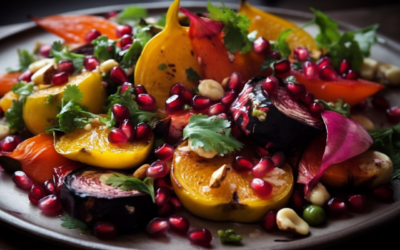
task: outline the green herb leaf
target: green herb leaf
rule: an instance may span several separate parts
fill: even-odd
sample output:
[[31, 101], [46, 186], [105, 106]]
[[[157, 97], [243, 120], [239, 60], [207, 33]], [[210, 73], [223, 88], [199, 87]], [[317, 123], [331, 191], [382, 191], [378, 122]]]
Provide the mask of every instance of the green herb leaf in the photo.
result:
[[274, 72], [274, 64], [276, 61], [271, 55], [267, 55], [264, 60], [260, 67], [260, 71], [263, 72], [269, 68], [271, 68], [273, 72], [272, 75]]
[[292, 29], [288, 29], [282, 32], [281, 32], [274, 44], [274, 50], [278, 50], [281, 53], [282, 57], [286, 58], [290, 56], [291, 52], [291, 50], [287, 41], [286, 42], [286, 38], [294, 31]]
[[55, 41], [52, 46], [52, 48], [49, 55], [54, 58], [56, 63], [61, 60], [71, 60], [73, 63], [75, 70], [74, 69], [74, 74], [76, 74], [80, 72], [83, 66], [84, 56], [85, 55], [73, 53], [69, 51], [68, 46], [67, 46], [63, 49], [60, 41]]
[[203, 147], [205, 151], [209, 151], [214, 150], [219, 154], [226, 154], [233, 151], [238, 150], [244, 145], [234, 138], [233, 138], [230, 132], [230, 123], [228, 120], [215, 116], [209, 117], [205, 115], [200, 114], [196, 115], [192, 115], [187, 126], [183, 129], [183, 139], [191, 139], [193, 148]]
[[132, 66], [136, 63], [140, 56], [143, 49], [143, 48], [140, 42], [135, 40], [131, 46], [123, 56], [122, 63], [122, 67], [127, 68], [131, 67]]
[[333, 45], [329, 48], [328, 55], [331, 57], [332, 63], [335, 68], [339, 67], [340, 63], [345, 59], [351, 62], [354, 69], [359, 70], [363, 62], [364, 57], [362, 52], [358, 43], [354, 38], [355, 38], [354, 34], [350, 32], [345, 32], [340, 38], [338, 42]]
[[18, 52], [19, 62], [19, 67], [15, 69], [9, 68], [6, 69], [8, 73], [9, 72], [22, 72], [28, 69], [29, 65], [35, 61], [35, 59], [33, 55], [26, 50], [24, 49], [21, 50], [19, 49], [16, 51]]
[[316, 101], [323, 104], [325, 110], [327, 110], [334, 111], [343, 115], [346, 117], [349, 117], [350, 113], [350, 106], [346, 103], [345, 103], [343, 99], [338, 99], [338, 101], [334, 103], [330, 102], [328, 103], [323, 100], [318, 100], [320, 99], [316, 100]]
[[315, 16], [314, 20], [320, 31], [315, 40], [320, 48], [326, 48], [330, 47], [331, 44], [336, 42], [340, 39], [340, 34], [338, 30], [338, 25], [335, 21], [331, 19], [326, 15], [322, 12], [311, 7], [311, 11], [314, 12]]
[[160, 18], [157, 22], [156, 24], [159, 26], [164, 27], [165, 27], [166, 23], [166, 13], [162, 14]]
[[111, 187], [116, 187], [124, 191], [128, 191], [135, 190], [149, 194], [154, 202], [154, 185], [153, 187], [154, 180], [148, 177], [144, 180], [142, 181], [139, 179], [135, 178], [131, 176], [126, 176], [126, 175], [114, 172], [112, 176], [111, 176], [106, 180], [106, 184], [113, 186]]
[[118, 15], [116, 19], [117, 22], [121, 24], [128, 24], [132, 26], [134, 26], [139, 19], [147, 17], [147, 10], [143, 8], [139, 7], [135, 5], [130, 5], [121, 11]]
[[191, 68], [189, 68], [185, 70], [187, 78], [190, 81], [199, 81], [201, 79], [199, 75], [194, 69], [190, 67]]
[[296, 80], [295, 76], [292, 75], [288, 76], [285, 80], [286, 82], [290, 82], [297, 83], [297, 78]]
[[164, 62], [162, 65], [161, 63], [158, 67], [159, 70], [164, 70], [168, 67], [167, 66]]
[[34, 86], [35, 85], [24, 82], [20, 82], [12, 86], [11, 90], [16, 94], [20, 95], [18, 100], [24, 103], [28, 95], [29, 96], [33, 91]]
[[68, 215], [65, 215], [60, 218], [63, 222], [61, 225], [66, 228], [69, 229], [79, 229], [83, 232], [86, 233], [88, 232], [88, 228], [86, 224], [83, 222], [77, 219], [73, 218]]
[[94, 46], [94, 53], [95, 57], [101, 61], [105, 61], [109, 59], [116, 59], [117, 49], [116, 42], [112, 40], [109, 40], [107, 36], [101, 36], [91, 41]]
[[78, 103], [82, 101], [83, 99], [83, 94], [80, 90], [78, 86], [74, 85], [67, 85], [65, 90], [64, 91], [64, 95], [63, 99], [66, 101], [73, 101]]
[[350, 32], [354, 34], [354, 39], [359, 45], [361, 51], [364, 57], [366, 57], [370, 56], [370, 52], [372, 45], [376, 43], [377, 41], [377, 29], [379, 28], [379, 24], [375, 24], [355, 31]]
[[22, 116], [23, 103], [19, 101], [13, 100], [13, 104], [12, 104], [11, 108], [9, 108], [5, 114], [6, 120], [7, 118], [8, 125], [10, 128], [11, 129], [23, 129], [25, 125]]
[[234, 230], [232, 229], [229, 229], [225, 230], [218, 230], [218, 235], [222, 244], [232, 244], [239, 245], [241, 244], [242, 236], [238, 235], [236, 235]]
[[52, 94], [48, 95], [46, 99], [45, 104], [51, 104], [54, 99], [54, 95], [50, 95]]

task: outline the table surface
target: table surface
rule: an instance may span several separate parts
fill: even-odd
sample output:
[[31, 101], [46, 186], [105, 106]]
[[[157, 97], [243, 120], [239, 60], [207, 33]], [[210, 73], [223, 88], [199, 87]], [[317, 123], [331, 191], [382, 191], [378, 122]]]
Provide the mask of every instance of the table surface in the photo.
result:
[[[362, 6], [358, 4], [358, 1], [347, 1], [342, 0], [328, 1], [306, 0], [299, 1], [289, 0], [272, 0], [268, 1], [256, 0], [250, 2], [255, 5], [261, 5], [305, 11], [311, 6], [322, 10], [332, 18], [338, 20], [361, 27], [367, 26], [374, 23], [380, 23], [379, 33], [392, 39], [400, 43], [400, 34], [399, 30], [400, 24], [400, 3], [392, 4], [392, 1], [369, 1]], [[7, 11], [3, 10], [0, 16], [0, 34], [9, 30], [20, 27], [22, 22], [26, 22], [25, 14], [33, 14], [39, 16], [43, 16], [48, 15], [85, 8], [103, 6], [113, 4], [119, 4], [132, 3], [135, 1], [116, 0], [111, 2], [107, 1], [99, 0], [95, 2], [71, 0], [66, 4], [59, 1], [56, 3], [44, 0], [37, 4], [37, 1], [6, 1], [5, 6]], [[398, 231], [396, 229], [400, 223], [400, 217], [388, 223], [372, 229], [366, 233], [362, 235], [331, 246], [325, 249], [339, 249], [341, 248], [350, 249], [351, 247], [371, 249], [375, 248], [384, 249], [398, 249]], [[6, 225], [0, 224], [0, 249], [5, 250], [15, 250], [40, 249], [44, 250], [57, 249], [61, 250], [72, 249], [69, 247], [61, 246], [54, 242], [50, 242], [27, 235], [23, 232], [18, 232]], [[223, 1], [226, 2], [237, 2], [233, 0]], [[22, 7], [16, 10], [17, 5]]]

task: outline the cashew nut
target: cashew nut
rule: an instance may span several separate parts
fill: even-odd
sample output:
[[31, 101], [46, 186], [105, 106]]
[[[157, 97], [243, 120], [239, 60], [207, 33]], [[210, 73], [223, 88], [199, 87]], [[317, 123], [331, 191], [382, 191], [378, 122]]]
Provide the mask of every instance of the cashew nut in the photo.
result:
[[361, 155], [359, 170], [362, 171], [362, 176], [367, 178], [354, 179], [355, 186], [361, 185], [362, 183], [367, 181], [367, 186], [371, 188], [386, 184], [390, 181], [393, 173], [393, 164], [390, 158], [386, 155], [377, 151], [369, 150]]
[[38, 71], [40, 69], [49, 64], [53, 64], [54, 63], [54, 59], [43, 59], [36, 61], [30, 64], [28, 68], [30, 72], [34, 73]]
[[190, 138], [188, 141], [188, 148], [192, 151], [196, 153], [200, 156], [204, 158], [209, 158], [209, 159], [214, 157], [218, 153], [214, 150], [207, 151], [203, 149], [205, 148], [200, 147], [194, 148], [190, 145], [192, 145], [192, 141]]
[[361, 114], [352, 114], [348, 117], [352, 120], [360, 124], [364, 129], [369, 130], [374, 130], [375, 128], [375, 127], [371, 120], [369, 119], [365, 116]]
[[383, 64], [379, 64], [378, 68], [378, 72], [386, 79], [388, 84], [393, 85], [399, 85], [400, 83], [400, 68], [396, 66], [389, 64], [385, 64], [381, 63]]
[[363, 61], [363, 63], [360, 69], [360, 76], [364, 79], [371, 80], [375, 78], [376, 73], [378, 69], [378, 61], [375, 60], [370, 58], [365, 58]]
[[215, 81], [210, 79], [206, 79], [206, 80], [201, 81], [199, 85], [198, 86], [199, 92], [200, 94], [209, 98], [213, 101], [216, 101], [222, 98], [225, 93], [223, 88], [221, 84]]
[[133, 172], [133, 177], [137, 178], [138, 179], [142, 179], [146, 178], [146, 174], [147, 170], [148, 169], [150, 165], [148, 164], [143, 164], [142, 166], [135, 170], [134, 174]]
[[319, 183], [311, 190], [310, 194], [306, 197], [308, 201], [315, 205], [320, 206], [322, 207], [331, 197], [329, 193], [324, 186], [320, 183]]
[[300, 217], [297, 214], [293, 209], [288, 208], [284, 208], [280, 210], [279, 210], [276, 217], [277, 224], [279, 229], [283, 231], [286, 231], [301, 235], [307, 235], [309, 232], [309, 225]]
[[110, 59], [105, 61], [99, 65], [99, 70], [104, 73], [107, 73], [111, 71], [113, 67], [119, 66], [119, 63], [113, 59]]
[[213, 173], [210, 179], [209, 186], [211, 188], [216, 188], [220, 187], [221, 183], [225, 178], [227, 174], [227, 171], [228, 169], [226, 164], [220, 167], [220, 168], [213, 172]]
[[52, 76], [54, 75], [56, 71], [53, 64], [50, 63], [41, 68], [33, 74], [31, 78], [34, 83], [39, 85], [40, 84], [50, 84]]

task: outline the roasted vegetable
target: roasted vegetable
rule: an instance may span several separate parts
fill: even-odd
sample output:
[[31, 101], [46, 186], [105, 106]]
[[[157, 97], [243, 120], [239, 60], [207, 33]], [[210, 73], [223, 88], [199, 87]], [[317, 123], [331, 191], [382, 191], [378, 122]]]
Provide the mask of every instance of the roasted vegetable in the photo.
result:
[[19, 82], [18, 79], [21, 75], [23, 73], [19, 72], [9, 72], [11, 73], [1, 74], [0, 77], [0, 97], [1, 97], [11, 90], [11, 87], [15, 84]]

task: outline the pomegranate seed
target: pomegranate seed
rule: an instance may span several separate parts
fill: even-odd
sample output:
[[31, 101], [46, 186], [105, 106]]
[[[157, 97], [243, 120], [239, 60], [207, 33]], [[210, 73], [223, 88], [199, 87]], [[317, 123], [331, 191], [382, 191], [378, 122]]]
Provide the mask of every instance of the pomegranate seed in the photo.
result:
[[372, 99], [372, 103], [373, 107], [377, 109], [382, 111], [386, 110], [390, 108], [390, 104], [388, 100], [382, 97], [375, 97]]
[[280, 60], [281, 58], [281, 53], [277, 51], [274, 51], [270, 52], [270, 54], [274, 60]]
[[126, 144], [128, 140], [128, 138], [126, 134], [119, 128], [114, 128], [109, 132], [108, 136], [108, 140], [111, 144], [122, 145]]
[[252, 172], [253, 176], [259, 178], [261, 178], [266, 174], [270, 172], [274, 169], [274, 162], [268, 157], [262, 157], [258, 163], [253, 167]]
[[168, 218], [170, 226], [171, 229], [179, 233], [185, 234], [188, 232], [190, 224], [188, 219], [184, 217], [175, 215], [173, 215]]
[[33, 184], [29, 193], [28, 197], [32, 204], [38, 204], [38, 201], [46, 195], [45, 192], [45, 191], [42, 186], [35, 184]]
[[136, 131], [135, 138], [138, 140], [146, 139], [150, 136], [152, 131], [150, 126], [146, 123], [144, 122], [142, 122], [136, 125]]
[[271, 159], [272, 159], [273, 162], [275, 167], [279, 168], [282, 167], [282, 166], [285, 162], [285, 156], [283, 152], [279, 151], [278, 151], [274, 153]]
[[209, 246], [211, 242], [212, 238], [212, 236], [209, 230], [203, 228], [201, 229], [196, 229], [192, 230], [187, 233], [188, 237], [188, 238], [192, 244], [194, 244], [204, 246]]
[[263, 199], [265, 199], [269, 197], [272, 194], [273, 188], [272, 184], [262, 179], [258, 178], [254, 178], [251, 182], [250, 185], [251, 189], [256, 193], [256, 195]]
[[100, 221], [96, 223], [93, 229], [94, 233], [94, 234], [98, 239], [103, 240], [107, 240], [113, 238], [117, 233], [117, 229], [115, 225], [109, 222], [104, 222]]
[[301, 62], [305, 62], [309, 57], [309, 52], [307, 48], [305, 47], [298, 47], [294, 49], [294, 56], [297, 61]]
[[18, 136], [12, 135], [8, 135], [10, 136], [6, 136], [3, 140], [1, 140], [0, 144], [1, 150], [3, 153], [6, 152], [10, 153], [14, 151], [17, 146], [22, 142], [22, 139]]
[[98, 65], [100, 64], [98, 59], [96, 57], [89, 55], [87, 56], [86, 56], [83, 63], [84, 67], [87, 71], [91, 71], [97, 68]]
[[235, 99], [236, 99], [237, 95], [233, 90], [228, 90], [230, 91], [225, 92], [224, 96], [221, 99], [221, 103], [225, 105], [227, 107], [228, 107], [232, 104]]
[[165, 176], [169, 173], [169, 169], [167, 165], [164, 161], [160, 160], [157, 160], [151, 164], [149, 168], [147, 168], [146, 175], [148, 177], [155, 179], [157, 178], [161, 178]]
[[54, 181], [50, 179], [46, 181], [45, 181], [43, 185], [44, 190], [46, 194], [46, 195], [50, 195], [52, 194], [56, 195], [55, 187], [53, 182]]
[[131, 45], [133, 43], [133, 39], [131, 35], [127, 34], [123, 35], [120, 41], [120, 44], [123, 49], [126, 45]]
[[13, 182], [18, 186], [16, 187], [18, 187], [25, 190], [29, 190], [32, 186], [33, 182], [31, 178], [28, 176], [22, 171], [15, 171], [12, 177]]
[[124, 51], [129, 49], [132, 45], [133, 44], [127, 44], [121, 48], [123, 49], [121, 50], [125, 50]]
[[324, 107], [322, 103], [316, 102], [314, 102], [309, 108], [310, 113], [315, 116], [320, 116], [320, 114], [324, 111]]
[[365, 195], [358, 194], [355, 195], [350, 195], [348, 198], [348, 206], [350, 211], [357, 213], [362, 213], [365, 209], [367, 203], [367, 199]]
[[309, 79], [316, 78], [318, 75], [318, 67], [316, 63], [312, 61], [305, 61], [302, 65], [303, 72], [307, 79]]
[[271, 153], [267, 150], [259, 146], [256, 146], [256, 151], [258, 156], [261, 157], [267, 156], [270, 157], [271, 155]]
[[279, 77], [284, 75], [290, 72], [291, 68], [290, 69], [290, 64], [289, 60], [285, 59], [275, 62], [274, 67], [275, 71], [275, 75]]
[[62, 72], [66, 72], [67, 74], [72, 75], [74, 71], [74, 66], [72, 61], [68, 60], [60, 60], [57, 65], [57, 71], [58, 73]]
[[133, 87], [133, 85], [129, 82], [124, 82], [121, 86], [120, 91], [119, 89], [119, 94], [121, 95], [131, 87], [132, 89]]
[[170, 202], [173, 205], [175, 213], [176, 212], [181, 211], [183, 208], [183, 206], [179, 199], [176, 197], [171, 197]]
[[399, 123], [400, 121], [400, 108], [399, 106], [396, 106], [392, 107], [386, 111], [387, 117], [389, 122], [392, 123]]
[[345, 202], [342, 199], [334, 197], [329, 200], [327, 204], [327, 211], [331, 217], [338, 217], [343, 215], [347, 213], [347, 206]]
[[183, 84], [184, 83], [179, 83], [175, 84], [171, 87], [170, 92], [170, 96], [175, 95], [173, 94], [180, 95], [185, 88]]
[[171, 215], [175, 212], [174, 207], [171, 202], [167, 202], [166, 204], [160, 207], [159, 208], [158, 212], [158, 216], [163, 217], [167, 217]]
[[306, 93], [306, 95], [302, 98], [301, 99], [302, 102], [307, 106], [309, 106], [313, 104], [314, 102], [314, 95], [311, 93]]
[[379, 200], [388, 202], [389, 201], [393, 201], [393, 196], [394, 192], [393, 189], [387, 186], [381, 186], [373, 189], [372, 192], [373, 197]]
[[128, 77], [125, 71], [120, 67], [117, 66], [113, 68], [110, 73], [110, 79], [114, 82], [120, 85], [121, 85], [125, 82], [128, 82]]
[[321, 68], [328, 65], [331, 66], [332, 64], [331, 59], [328, 57], [325, 56], [323, 57], [317, 61], [317, 65], [319, 70], [323, 69]]
[[169, 180], [169, 178], [165, 177], [167, 178], [158, 178], [154, 180], [154, 189], [157, 190], [159, 188], [164, 188], [169, 189], [170, 192], [173, 192], [173, 188], [170, 183]]
[[101, 34], [98, 30], [94, 29], [90, 29], [92, 30], [89, 30], [85, 36], [85, 40], [88, 44], [92, 42], [94, 40], [100, 36], [101, 36]]
[[294, 100], [298, 100], [305, 96], [306, 94], [306, 89], [304, 85], [300, 83], [298, 83], [288, 82], [286, 87], [290, 95]]
[[69, 78], [68, 75], [69, 74], [65, 72], [61, 72], [59, 73], [58, 73], [52, 76], [52, 83], [55, 85], [61, 85], [67, 83]]
[[123, 122], [124, 120], [129, 118], [130, 114], [129, 110], [126, 106], [119, 104], [114, 104], [111, 109], [114, 116], [117, 122]]
[[237, 156], [234, 161], [232, 165], [235, 170], [239, 172], [247, 171], [251, 171], [253, 169], [254, 165], [253, 161], [249, 158], [242, 156]]
[[32, 78], [33, 73], [28, 70], [24, 71], [18, 78], [18, 81], [22, 81], [29, 82], [31, 81], [31, 76]]
[[243, 84], [242, 76], [241, 73], [237, 72], [233, 72], [230, 77], [228, 81], [226, 86], [228, 90], [233, 90], [237, 93], [240, 93], [244, 85]]
[[268, 76], [263, 82], [262, 85], [262, 89], [267, 92], [267, 94], [273, 95], [275, 94], [277, 90], [279, 85], [279, 81], [276, 77], [272, 76]]
[[344, 59], [340, 64], [339, 66], [339, 70], [338, 70], [340, 74], [346, 74], [352, 67], [351, 62], [347, 61], [349, 60]]
[[272, 210], [268, 211], [265, 217], [261, 220], [260, 224], [263, 229], [267, 232], [271, 232], [276, 230], [278, 229], [277, 225], [276, 220], [277, 211], [275, 210]]
[[158, 188], [155, 197], [155, 204], [159, 206], [163, 206], [170, 200], [171, 196], [170, 190], [169, 190], [166, 188]]
[[329, 81], [335, 81], [338, 77], [338, 76], [336, 72], [333, 68], [332, 66], [328, 65], [321, 67], [319, 72], [319, 76], [322, 80]]
[[181, 94], [186, 104], [191, 104], [192, 100], [194, 96], [194, 94], [190, 91], [186, 89], [183, 89], [182, 93]]
[[118, 14], [118, 12], [116, 11], [111, 11], [107, 13], [106, 13], [104, 17], [104, 18], [109, 19], [117, 16]]
[[119, 25], [118, 27], [117, 25], [116, 32], [117, 38], [120, 38], [124, 36], [125, 35], [132, 35], [132, 27], [131, 27], [128, 25]]
[[135, 135], [135, 128], [132, 122], [128, 119], [126, 119], [121, 123], [120, 128], [124, 133], [126, 136], [128, 141], [132, 142]]
[[368, 104], [367, 100], [363, 100], [363, 101], [352, 107], [351, 106], [351, 111], [354, 112], [361, 112], [365, 110], [368, 105]]
[[195, 95], [192, 100], [192, 106], [194, 110], [199, 111], [205, 109], [209, 107], [211, 103], [211, 101], [208, 97], [197, 95]]
[[148, 234], [153, 237], [157, 237], [165, 235], [168, 230], [169, 232], [170, 227], [168, 219], [156, 217], [149, 222], [146, 229]]
[[231, 122], [231, 133], [234, 138], [237, 139], [243, 134], [242, 130], [239, 128], [235, 122]]
[[50, 214], [54, 214], [60, 211], [61, 209], [61, 205], [60, 201], [58, 197], [52, 194], [41, 198], [38, 202], [38, 207], [43, 213]]
[[305, 201], [303, 193], [297, 190], [294, 190], [290, 198], [289, 202], [289, 206], [298, 213], [302, 212], [304, 206], [306, 202]]
[[228, 119], [228, 117], [226, 113], [221, 113], [217, 115], [219, 117], [223, 119]]
[[134, 91], [135, 96], [138, 96], [140, 94], [147, 94], [147, 91], [144, 86], [139, 84], [140, 85], [135, 86]]
[[342, 77], [349, 80], [358, 80], [359, 77], [357, 72], [352, 70], [351, 68], [348, 72], [343, 74]]
[[270, 42], [262, 37], [260, 37], [256, 39], [253, 44], [253, 50], [255, 53], [262, 54], [266, 54], [270, 51], [271, 47]]
[[40, 46], [39, 49], [39, 55], [45, 58], [49, 58], [49, 54], [52, 48], [52, 46], [48, 44], [44, 44]]
[[183, 110], [185, 103], [184, 99], [179, 95], [177, 94], [173, 94], [173, 95], [169, 97], [166, 101], [165, 109], [167, 113], [168, 114], [170, 115], [174, 114], [179, 111]]
[[174, 147], [166, 143], [163, 144], [159, 146], [159, 147], [155, 149], [155, 154], [158, 159], [165, 161], [172, 159], [174, 152]]
[[211, 116], [220, 114], [224, 112], [225, 110], [226, 112], [226, 107], [221, 103], [217, 103], [209, 107], [208, 114]]
[[156, 102], [155, 98], [151, 95], [147, 94], [139, 94], [137, 97], [137, 102], [140, 108], [140, 109], [145, 110], [154, 110], [157, 106], [156, 107]]

